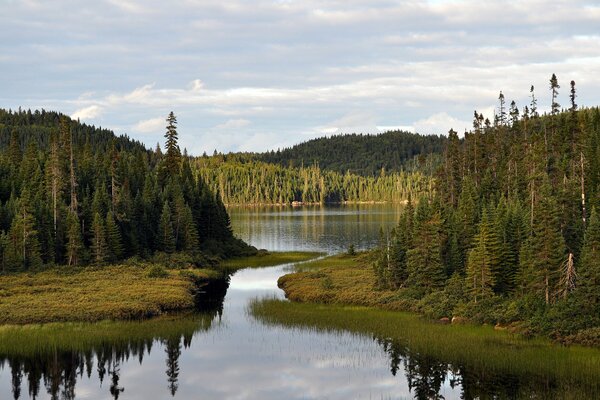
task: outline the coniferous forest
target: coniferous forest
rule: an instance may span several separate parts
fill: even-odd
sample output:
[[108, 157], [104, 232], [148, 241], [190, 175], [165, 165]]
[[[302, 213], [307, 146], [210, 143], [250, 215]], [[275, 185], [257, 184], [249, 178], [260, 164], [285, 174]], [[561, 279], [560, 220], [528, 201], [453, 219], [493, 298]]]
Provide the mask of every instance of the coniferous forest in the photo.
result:
[[348, 172], [364, 176], [378, 176], [382, 170], [389, 172], [411, 171], [417, 169], [423, 172], [431, 164], [431, 160], [427, 162], [427, 156], [440, 154], [443, 150], [447, 140], [446, 136], [428, 135], [421, 135], [403, 131], [390, 131], [377, 135], [349, 134], [313, 139], [288, 148], [262, 153], [258, 155], [259, 160], [284, 166], [296, 167], [317, 165], [323, 169], [333, 171], [344, 174]]
[[208, 184], [194, 171], [189, 157], [182, 155], [178, 145], [176, 117], [171, 113], [166, 122], [165, 149], [148, 150], [143, 145], [124, 136], [117, 137], [110, 131], [82, 124], [56, 112], [38, 111], [0, 111], [0, 272], [36, 270], [45, 265], [67, 265], [71, 266], [112, 264], [133, 256], [146, 258], [158, 253], [183, 252], [205, 262], [205, 256], [228, 257], [253, 251], [247, 245], [233, 237], [227, 212], [218, 194], [211, 191]]
[[210, 186], [213, 192], [218, 193], [226, 204], [290, 204], [295, 202], [307, 204], [318, 204], [374, 202], [404, 202], [411, 196], [416, 196], [433, 191], [433, 176], [419, 172], [398, 172], [386, 173], [384, 169], [375, 177], [358, 175], [348, 172], [344, 173], [323, 169], [317, 165], [296, 167], [286, 167], [257, 160], [255, 155], [234, 153], [226, 155], [215, 155], [211, 157], [201, 157], [194, 160], [200, 175]]
[[575, 81], [570, 82], [568, 108], [559, 106], [559, 82], [554, 74], [549, 82], [551, 109], [549, 113], [539, 114], [535, 89], [530, 89], [530, 104], [519, 109], [513, 100], [509, 105], [501, 92], [495, 119], [491, 121], [475, 111], [472, 130], [459, 139], [457, 132], [450, 130], [442, 166], [437, 173], [435, 194], [410, 201], [397, 226], [389, 235], [382, 232], [375, 269], [380, 287], [398, 288], [411, 308], [435, 317], [462, 317], [481, 322], [508, 324], [519, 322], [521, 331], [550, 334], [560, 338], [570, 337], [582, 342], [597, 342], [600, 335], [600, 159], [600, 108], [578, 108]]

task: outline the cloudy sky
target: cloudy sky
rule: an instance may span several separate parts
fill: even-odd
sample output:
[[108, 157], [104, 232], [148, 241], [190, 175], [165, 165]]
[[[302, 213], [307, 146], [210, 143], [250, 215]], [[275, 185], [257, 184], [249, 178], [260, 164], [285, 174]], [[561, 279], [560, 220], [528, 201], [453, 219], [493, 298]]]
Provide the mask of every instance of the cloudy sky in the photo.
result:
[[451, 127], [460, 132], [469, 127], [474, 108], [491, 117], [500, 91], [521, 107], [528, 103], [529, 85], [535, 85], [541, 109], [547, 109], [550, 101], [547, 88], [550, 75], [556, 73], [562, 86], [559, 103], [568, 104], [568, 81], [576, 80], [580, 105], [600, 105], [600, 2], [572, 0], [493, 1], [277, 0], [266, 1], [144, 0], [0, 0], [0, 108], [41, 108], [59, 110], [84, 122], [114, 129], [117, 134], [125, 133], [151, 146], [162, 140], [167, 112], [173, 110], [178, 117], [181, 142], [193, 155], [206, 152], [275, 149], [315, 137], [342, 132], [375, 132], [397, 127], [424, 133], [446, 133]]

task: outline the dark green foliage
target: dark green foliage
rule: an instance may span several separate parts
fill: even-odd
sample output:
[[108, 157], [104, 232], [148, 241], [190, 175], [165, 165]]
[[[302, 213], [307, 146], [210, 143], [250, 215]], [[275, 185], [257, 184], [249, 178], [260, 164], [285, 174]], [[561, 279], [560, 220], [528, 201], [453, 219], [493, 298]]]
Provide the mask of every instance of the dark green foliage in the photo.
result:
[[72, 212], [68, 212], [67, 223], [67, 238], [66, 251], [67, 265], [72, 266], [78, 266], [81, 262], [81, 254], [84, 247], [81, 232], [80, 223], [76, 213]]
[[491, 296], [498, 280], [502, 279], [501, 248], [501, 243], [496, 231], [496, 228], [489, 212], [484, 211], [482, 218], [479, 224], [479, 230], [473, 241], [474, 246], [469, 252], [467, 263], [466, 284], [467, 289], [472, 298], [475, 302]]
[[165, 202], [161, 214], [158, 232], [158, 249], [166, 253], [173, 253], [175, 250], [175, 239], [172, 221], [171, 212], [168, 202]]
[[194, 260], [205, 260], [200, 251], [210, 253], [208, 258], [246, 254], [254, 250], [233, 236], [228, 215], [221, 200], [199, 176], [196, 164], [180, 153], [177, 143], [176, 119], [172, 114], [168, 118], [166, 154], [149, 150], [126, 136], [116, 136], [110, 131], [78, 123], [61, 114], [43, 111], [11, 112], [0, 110], [0, 272], [27, 270], [53, 264], [78, 265], [115, 263], [132, 256], [150, 257], [157, 251], [166, 248], [158, 233], [164, 204], [168, 204], [174, 244], [166, 243], [167, 251], [182, 251], [194, 254]]
[[403, 172], [381, 174], [374, 177], [366, 177], [346, 172], [342, 173], [326, 170], [317, 165], [294, 167], [285, 167], [254, 160], [254, 156], [245, 154], [230, 154], [196, 159], [194, 163], [198, 169], [204, 181], [209, 185], [213, 192], [218, 194], [225, 204], [289, 204], [293, 202], [315, 203], [365, 202], [377, 201], [399, 202], [404, 201], [411, 195], [417, 197], [424, 193], [430, 193], [433, 186], [431, 177], [418, 172], [411, 173]]
[[438, 211], [428, 219], [415, 224], [415, 230], [413, 238], [413, 244], [407, 253], [407, 259], [408, 279], [411, 285], [422, 288], [429, 292], [442, 288], [446, 278], [444, 267], [441, 258], [442, 235], [441, 226], [441, 218]]
[[596, 319], [600, 319], [600, 223], [600, 219], [595, 209], [593, 209], [589, 220], [589, 224], [585, 236], [585, 242], [582, 251], [577, 281], [577, 297], [580, 301], [579, 304], [591, 315], [595, 315]]
[[386, 172], [395, 172], [418, 169], [423, 170], [431, 170], [438, 165], [439, 156], [442, 152], [446, 140], [445, 136], [423, 135], [400, 131], [392, 131], [377, 135], [349, 134], [313, 139], [286, 149], [269, 152], [258, 155], [258, 159], [270, 163], [274, 163], [287, 167], [298, 167], [316, 164], [323, 169], [337, 172], [341, 174], [348, 172], [364, 176], [376, 176]]
[[103, 219], [99, 213], [95, 213], [92, 228], [92, 241], [91, 245], [92, 259], [92, 264], [96, 266], [101, 266], [106, 264], [109, 258], [109, 252], [107, 243], [106, 238], [106, 234], [105, 225]]
[[113, 213], [109, 211], [106, 216], [106, 239], [108, 247], [108, 258], [110, 262], [115, 262], [122, 259], [124, 251], [121, 233], [120, 229], [115, 220]]
[[[539, 332], [573, 340], [578, 337], [593, 338], [600, 321], [600, 225], [596, 212], [591, 210], [600, 204], [600, 108], [582, 109], [577, 106], [574, 82], [571, 83], [570, 110], [561, 113], [558, 98], [558, 79], [554, 74], [550, 81], [551, 113], [538, 115], [537, 102], [531, 87], [532, 104], [521, 113], [514, 102], [507, 103], [502, 94], [496, 121], [492, 124], [475, 111], [473, 129], [461, 139], [451, 130], [441, 167], [436, 176], [436, 192], [432, 198], [422, 198], [417, 205], [411, 228], [399, 225], [394, 233], [411, 231], [412, 238], [407, 251], [408, 278], [399, 285], [393, 283], [393, 275], [383, 273], [381, 287], [426, 288], [421, 308], [434, 317], [449, 309], [455, 315], [487, 322], [517, 323], [528, 332]], [[440, 289], [451, 284], [446, 278], [452, 274], [463, 280], [469, 299], [437, 307], [432, 304], [446, 298]], [[431, 257], [441, 249], [444, 274], [439, 273], [438, 260]]]

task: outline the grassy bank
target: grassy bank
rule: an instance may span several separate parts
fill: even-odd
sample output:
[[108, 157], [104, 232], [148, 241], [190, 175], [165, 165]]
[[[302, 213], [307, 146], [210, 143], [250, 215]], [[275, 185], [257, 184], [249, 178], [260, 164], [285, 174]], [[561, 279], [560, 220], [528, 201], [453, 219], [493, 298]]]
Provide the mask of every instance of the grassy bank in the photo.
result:
[[528, 340], [507, 332], [499, 332], [488, 326], [456, 325], [444, 325], [431, 323], [414, 314], [388, 311], [364, 307], [291, 303], [277, 300], [266, 300], [253, 302], [250, 308], [252, 315], [269, 324], [329, 331], [347, 331], [374, 336], [378, 341], [389, 343], [394, 342], [402, 355], [417, 360], [424, 357], [432, 357], [461, 370], [478, 371], [489, 379], [495, 374], [506, 374], [528, 382], [527, 387], [544, 387], [553, 395], [545, 398], [589, 398], [600, 391], [600, 351], [588, 348], [559, 346], [543, 339]]
[[139, 265], [115, 265], [96, 269], [92, 268], [74, 269], [60, 268], [34, 273], [22, 273], [0, 276], [0, 324], [22, 324], [75, 321], [97, 321], [107, 319], [136, 319], [159, 315], [167, 311], [189, 309], [194, 306], [194, 296], [195, 282], [218, 277], [218, 273], [210, 270], [186, 270], [186, 272], [163, 269], [157, 266], [143, 264]]
[[284, 264], [307, 261], [323, 255], [325, 253], [313, 252], [297, 252], [293, 251], [285, 252], [268, 252], [260, 251], [257, 255], [245, 257], [234, 258], [223, 261], [220, 265], [226, 269], [233, 270], [245, 268], [254, 268], [274, 266]]
[[303, 264], [296, 268], [297, 272], [283, 276], [278, 280], [278, 284], [285, 292], [287, 297], [293, 301], [352, 305], [375, 306], [387, 309], [403, 310], [405, 305], [397, 295], [397, 291], [383, 290], [375, 290], [375, 277], [373, 269], [370, 265], [370, 253], [362, 253], [356, 256], [350, 256], [343, 254], [328, 257]]
[[167, 315], [143, 321], [104, 321], [93, 323], [74, 322], [20, 325], [6, 325], [0, 326], [0, 357], [30, 357], [58, 352], [77, 352], [88, 353], [93, 347], [104, 346], [127, 347], [131, 344], [171, 338], [190, 337], [196, 332], [210, 328], [213, 319], [211, 315], [190, 313], [189, 315]]

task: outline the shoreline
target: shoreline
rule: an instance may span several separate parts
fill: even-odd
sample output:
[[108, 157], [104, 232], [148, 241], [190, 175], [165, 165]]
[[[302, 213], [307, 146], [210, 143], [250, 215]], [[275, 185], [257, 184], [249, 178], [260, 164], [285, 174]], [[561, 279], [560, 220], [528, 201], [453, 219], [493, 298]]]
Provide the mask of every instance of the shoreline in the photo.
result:
[[243, 208], [266, 207], [289, 207], [291, 208], [309, 206], [328, 206], [351, 205], [377, 205], [382, 204], [403, 205], [407, 204], [408, 200], [394, 201], [382, 200], [374, 201], [353, 201], [331, 202], [298, 202], [298, 201], [282, 203], [224, 203], [227, 208]]
[[402, 295], [399, 290], [375, 288], [375, 278], [372, 267], [365, 264], [370, 262], [370, 252], [362, 252], [353, 257], [343, 253], [334, 255], [316, 261], [305, 263], [293, 272], [282, 276], [277, 280], [278, 287], [284, 291], [286, 299], [294, 303], [323, 304], [342, 307], [366, 307], [370, 309], [406, 313], [426, 319], [431, 323], [438, 325], [452, 325], [489, 326], [499, 332], [507, 332], [525, 338], [549, 340], [557, 344], [569, 346], [573, 345], [596, 349], [600, 348], [600, 343], [579, 340], [576, 335], [566, 337], [552, 338], [547, 335], [529, 332], [524, 320], [507, 324], [495, 323], [497, 324], [482, 323], [460, 316], [448, 315], [444, 317], [432, 317], [425, 312], [418, 301]]
[[[96, 268], [90, 267], [76, 269], [61, 267], [35, 272], [23, 272], [12, 274], [0, 275], [0, 327], [55, 323], [82, 323], [86, 322], [147, 320], [160, 316], [193, 310], [220, 296], [224, 297], [227, 288], [229, 276], [238, 269], [263, 267], [308, 260], [322, 254], [311, 252], [263, 252], [254, 256], [235, 258], [222, 262], [217, 269], [203, 269], [193, 268], [169, 269], [160, 264], [147, 262], [135, 264], [119, 264]], [[208, 286], [221, 288], [217, 296]], [[199, 298], [201, 293], [207, 298]]]

